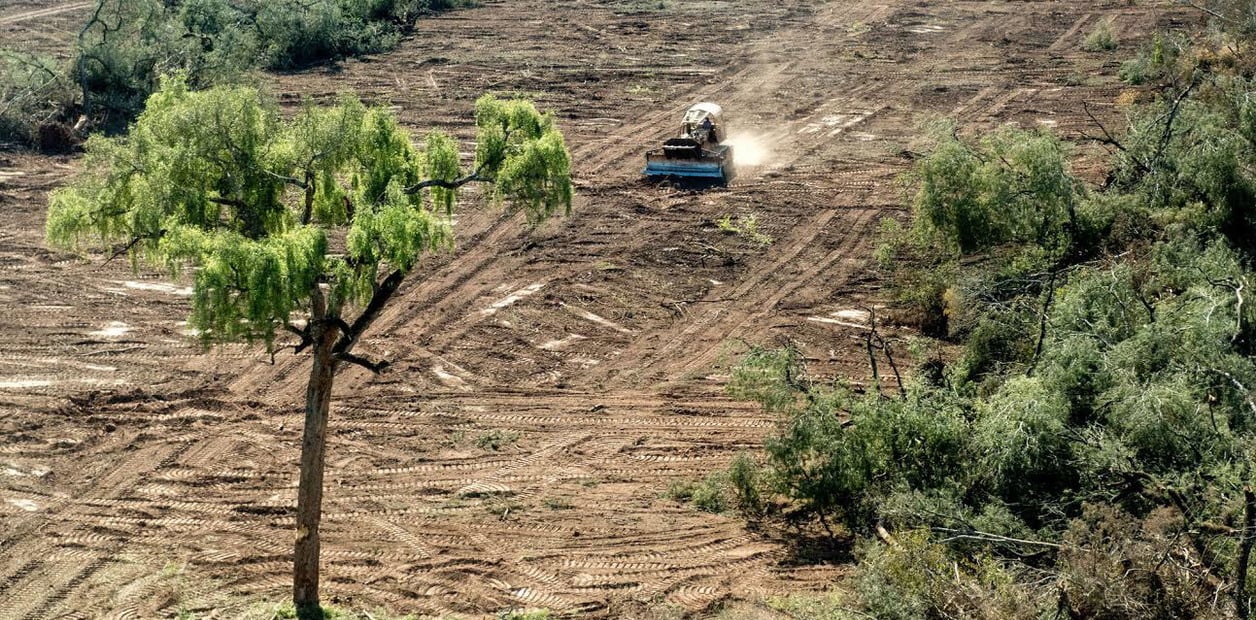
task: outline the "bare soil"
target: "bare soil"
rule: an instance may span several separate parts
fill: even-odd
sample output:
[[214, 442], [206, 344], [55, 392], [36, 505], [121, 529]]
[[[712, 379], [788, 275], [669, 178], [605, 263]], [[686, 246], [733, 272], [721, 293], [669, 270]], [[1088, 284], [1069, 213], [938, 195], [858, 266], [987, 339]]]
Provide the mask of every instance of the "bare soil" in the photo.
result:
[[[1100, 133], [1081, 104], [1103, 122], [1121, 128], [1116, 68], [1149, 32], [1198, 19], [1167, 3], [1053, 1], [499, 0], [423, 22], [396, 52], [274, 78], [269, 85], [289, 106], [352, 89], [375, 104], [390, 105], [417, 134], [433, 126], [470, 140], [472, 101], [483, 92], [528, 96], [556, 114], [572, 149], [579, 190], [574, 213], [528, 233], [520, 220], [469, 199], [458, 223], [459, 248], [420, 267], [360, 351], [394, 363], [382, 376], [347, 367], [339, 378], [331, 430], [323, 547], [325, 599], [351, 607], [477, 618], [520, 606], [610, 618], [710, 613], [720, 602], [830, 587], [847, 569], [843, 555], [798, 554], [786, 529], [749, 527], [739, 518], [702, 513], [665, 497], [668, 485], [719, 469], [740, 451], [757, 449], [775, 424], [772, 417], [724, 395], [727, 367], [747, 344], [798, 343], [817, 374], [869, 385], [864, 311], [885, 298], [872, 259], [879, 220], [907, 217], [901, 175], [924, 145], [922, 123], [945, 116], [972, 132], [1008, 123], [1050, 127], [1069, 139]], [[186, 333], [187, 283], [101, 255], [88, 260], [45, 249], [42, 239], [47, 194], [76, 170], [76, 158], [0, 154], [0, 618], [172, 617], [181, 610], [228, 619], [287, 595], [300, 414], [308, 361], [288, 350], [272, 358], [255, 345], [201, 351]], [[732, 186], [699, 191], [649, 185], [640, 178], [643, 153], [673, 132], [685, 107], [703, 99], [724, 105], [744, 164]], [[0, 1], [0, 46], [63, 51], [89, 4]], [[1115, 53], [1085, 53], [1080, 41], [1105, 19], [1122, 43]], [[770, 246], [719, 229], [718, 219], [754, 214]], [[895, 338], [911, 332], [882, 323]]]

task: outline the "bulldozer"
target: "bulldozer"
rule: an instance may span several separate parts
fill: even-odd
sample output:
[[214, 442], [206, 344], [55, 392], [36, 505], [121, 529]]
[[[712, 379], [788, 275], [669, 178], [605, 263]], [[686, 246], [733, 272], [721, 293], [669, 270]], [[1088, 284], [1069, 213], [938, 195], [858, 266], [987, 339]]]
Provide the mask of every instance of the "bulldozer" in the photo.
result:
[[666, 140], [661, 148], [647, 151], [644, 175], [652, 181], [666, 180], [691, 181], [726, 184], [735, 176], [732, 145], [721, 143], [726, 136], [722, 118], [722, 108], [715, 103], [703, 102], [691, 106], [683, 116], [679, 135]]

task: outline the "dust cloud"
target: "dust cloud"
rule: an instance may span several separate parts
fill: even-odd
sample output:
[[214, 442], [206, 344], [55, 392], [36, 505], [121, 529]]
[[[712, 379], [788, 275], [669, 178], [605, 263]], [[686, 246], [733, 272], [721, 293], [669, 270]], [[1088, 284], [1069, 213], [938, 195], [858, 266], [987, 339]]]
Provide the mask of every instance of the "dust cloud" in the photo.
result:
[[734, 160], [738, 166], [761, 166], [769, 162], [772, 155], [769, 142], [766, 136], [743, 132], [735, 132], [722, 142], [733, 147]]

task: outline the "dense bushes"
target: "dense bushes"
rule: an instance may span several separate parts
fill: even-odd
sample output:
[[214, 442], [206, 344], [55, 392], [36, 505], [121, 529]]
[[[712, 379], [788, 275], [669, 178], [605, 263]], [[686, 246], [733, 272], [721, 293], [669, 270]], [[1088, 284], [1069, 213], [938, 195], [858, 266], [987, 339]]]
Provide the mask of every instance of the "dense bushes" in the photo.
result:
[[1069, 172], [1069, 147], [1048, 134], [1004, 129], [977, 139], [962, 139], [951, 126], [937, 132], [937, 146], [915, 166], [914, 223], [886, 226], [887, 243], [878, 257], [895, 290], [902, 313], [962, 349], [949, 363], [907, 380], [900, 398], [811, 380], [796, 351], [753, 349], [732, 374], [729, 393], [757, 401], [781, 418], [756, 478], [763, 506], [814, 515], [826, 529], [863, 540], [861, 563], [849, 588], [847, 604], [878, 618], [963, 617], [1029, 617], [1056, 614], [1079, 618], [1249, 617], [1254, 584], [1248, 577], [1256, 514], [1251, 458], [1256, 452], [1256, 305], [1250, 299], [1256, 277], [1256, 80], [1247, 64], [1219, 60], [1227, 48], [1247, 49], [1223, 23], [1208, 44], [1169, 49], [1170, 36], [1153, 44], [1138, 71], [1161, 84], [1160, 97], [1133, 108], [1127, 132], [1100, 140], [1114, 151], [1108, 183], [1089, 188]]
[[180, 3], [165, 3], [158, 0], [100, 0], [79, 37], [74, 73], [82, 92], [84, 110], [98, 121], [108, 125], [122, 125], [134, 118], [142, 108], [148, 95], [155, 91], [161, 74], [179, 71], [186, 75], [188, 83], [196, 89], [239, 81], [256, 66], [255, 35], [247, 25], [248, 14], [221, 0], [190, 0]]
[[91, 107], [95, 104], [129, 118], [133, 116], [162, 73], [178, 70], [185, 72], [194, 87], [231, 83], [255, 68], [282, 69], [298, 68], [331, 59], [391, 49], [422, 12], [450, 5], [444, 1], [434, 6], [422, 0], [281, 0], [269, 3], [244, 0], [183, 0], [179, 2], [100, 0], [92, 19], [80, 37], [78, 72]]
[[73, 98], [73, 88], [68, 82], [64, 68], [60, 63], [46, 57], [8, 52], [0, 52], [0, 143], [38, 145], [48, 150], [62, 150], [67, 144], [66, 132], [73, 119], [67, 117]]
[[348, 56], [381, 52], [393, 48], [420, 15], [467, 4], [466, 0], [135, 0], [98, 0], [77, 40], [74, 60], [67, 66], [27, 55], [4, 53], [0, 69], [0, 141], [18, 144], [40, 145], [40, 128], [52, 123], [73, 123], [82, 111], [95, 125], [119, 130], [136, 117], [148, 96], [157, 89], [160, 75], [179, 72], [193, 89], [248, 82], [257, 69], [293, 69]]

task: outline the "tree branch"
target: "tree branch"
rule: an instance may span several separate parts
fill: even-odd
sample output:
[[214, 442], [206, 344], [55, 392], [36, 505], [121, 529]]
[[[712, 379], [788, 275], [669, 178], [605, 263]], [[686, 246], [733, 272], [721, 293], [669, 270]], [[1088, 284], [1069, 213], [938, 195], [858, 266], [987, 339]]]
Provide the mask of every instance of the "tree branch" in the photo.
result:
[[364, 358], [345, 352], [333, 354], [334, 359], [356, 365], [364, 368], [375, 374], [378, 374], [390, 366], [390, 362], [386, 361], [372, 362]]
[[1055, 284], [1058, 273], [1057, 269], [1053, 268], [1051, 272], [1050, 279], [1047, 285], [1047, 294], [1041, 310], [1040, 319], [1039, 332], [1035, 348], [1034, 358], [1026, 374], [1031, 377], [1041, 357], [1048, 331], [1049, 315], [1051, 305], [1054, 299], [1055, 289]]
[[137, 236], [123, 247], [115, 251], [111, 255], [103, 264], [107, 265], [115, 259], [122, 255], [127, 253], [142, 241], [159, 238], [165, 234], [166, 230], [160, 230], [154, 235], [145, 235]]
[[1233, 23], [1234, 20], [1220, 13], [1206, 7], [1198, 5], [1188, 0], [1179, 0], [1179, 3], [1208, 14], [1216, 18], [1226, 22]]
[[395, 270], [386, 277], [377, 287], [371, 299], [364, 310], [353, 323], [352, 326], [347, 326], [333, 348], [335, 354], [348, 354], [356, 343], [362, 334], [378, 316], [389, 300], [399, 288], [406, 274], [400, 270]]
[[1062, 545], [1049, 542], [1014, 538], [991, 533], [974, 530], [961, 530], [943, 527], [932, 527], [933, 531], [952, 535], [940, 542], [949, 542], [962, 539], [989, 542], [1003, 542], [1045, 547], [1057, 549], [1066, 548]]
[[1121, 151], [1126, 152], [1127, 148], [1118, 140], [1110, 132], [1094, 115], [1089, 109], [1088, 102], [1084, 101], [1082, 103], [1083, 109], [1089, 118], [1104, 134], [1103, 138], [1087, 136], [1103, 144], [1107, 144], [1113, 146]]
[[425, 188], [436, 187], [447, 189], [457, 189], [466, 184], [472, 182], [493, 182], [492, 178], [482, 176], [483, 165], [475, 171], [463, 177], [451, 181], [442, 179], [432, 179], [426, 180], [405, 188], [405, 193], [412, 194], [417, 192]]
[[1236, 575], [1234, 587], [1234, 597], [1236, 608], [1236, 614], [1239, 620], [1248, 620], [1251, 612], [1251, 600], [1249, 596], [1247, 584], [1247, 577], [1249, 569], [1249, 562], [1256, 539], [1253, 535], [1253, 528], [1256, 528], [1256, 494], [1249, 483], [1243, 487], [1244, 505], [1244, 526], [1241, 531], [1238, 543], [1238, 552], [1236, 560]]
[[338, 316], [331, 316], [325, 320], [330, 323], [340, 330], [342, 334], [349, 333], [351, 328], [345, 320]]
[[247, 204], [242, 201], [237, 199], [233, 199], [217, 197], [210, 197], [206, 199], [211, 203], [234, 207], [240, 209], [247, 207]]
[[1158, 146], [1154, 157], [1157, 162], [1160, 159], [1169, 145], [1173, 135], [1173, 126], [1179, 112], [1181, 105], [1197, 84], [1197, 72], [1192, 72], [1189, 83], [1186, 87], [1175, 99], [1170, 110], [1166, 115], [1165, 126]]
[[296, 345], [294, 345], [294, 352], [299, 353], [313, 344], [308, 324], [304, 329], [298, 328], [288, 322], [283, 325], [285, 330], [298, 336], [302, 340]]
[[295, 186], [302, 189], [308, 189], [310, 184], [297, 178], [283, 175], [262, 168], [261, 170], [263, 173], [276, 179]]

